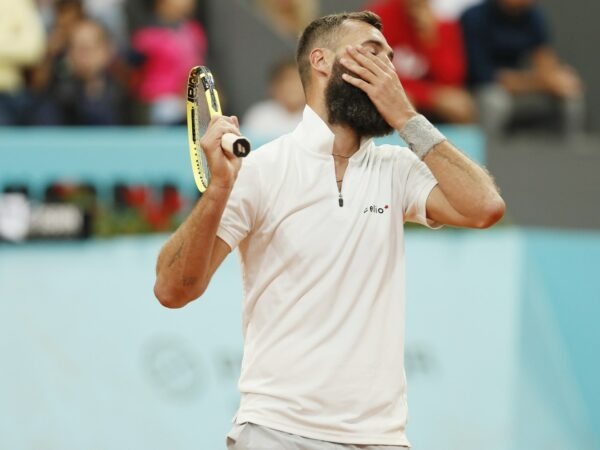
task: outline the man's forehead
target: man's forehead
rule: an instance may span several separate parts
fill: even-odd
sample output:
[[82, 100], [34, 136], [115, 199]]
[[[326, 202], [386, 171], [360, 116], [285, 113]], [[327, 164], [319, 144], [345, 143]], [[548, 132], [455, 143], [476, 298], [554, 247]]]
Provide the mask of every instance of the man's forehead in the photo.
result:
[[346, 45], [351, 44], [356, 45], [367, 41], [378, 42], [384, 47], [389, 48], [387, 41], [380, 30], [365, 22], [354, 20], [347, 20], [341, 25], [338, 41], [338, 45]]

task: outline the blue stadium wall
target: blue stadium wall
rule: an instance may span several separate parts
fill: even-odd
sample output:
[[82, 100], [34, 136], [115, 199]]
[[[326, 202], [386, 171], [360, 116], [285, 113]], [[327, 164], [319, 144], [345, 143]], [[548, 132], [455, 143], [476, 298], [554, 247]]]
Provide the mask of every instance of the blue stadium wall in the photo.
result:
[[[144, 449], [223, 450], [224, 438], [238, 402], [236, 385], [242, 348], [240, 271], [235, 253], [227, 258], [203, 299], [181, 310], [166, 310], [153, 299], [154, 262], [165, 235], [74, 242], [43, 242], [0, 246], [0, 358], [0, 448], [15, 450]], [[410, 416], [408, 434], [416, 450], [489, 450], [558, 449], [591, 450], [600, 448], [600, 360], [598, 356], [600, 303], [600, 278], [598, 272], [600, 233], [536, 229], [502, 226], [489, 231], [444, 230], [435, 232], [413, 228], [407, 231], [407, 362]], [[114, 181], [147, 182], [173, 180], [192, 193], [183, 129], [121, 130], [52, 130], [27, 131], [0, 130], [0, 185], [26, 180], [39, 191], [53, 178], [90, 179], [107, 186]], [[483, 141], [475, 129], [448, 129], [454, 140], [477, 159], [483, 161]]]

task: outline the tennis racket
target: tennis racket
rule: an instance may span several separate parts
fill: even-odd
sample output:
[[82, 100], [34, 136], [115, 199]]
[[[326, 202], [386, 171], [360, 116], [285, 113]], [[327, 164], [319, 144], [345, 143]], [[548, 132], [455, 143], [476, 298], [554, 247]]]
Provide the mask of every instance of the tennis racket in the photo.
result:
[[[197, 187], [201, 193], [205, 192], [210, 181], [210, 173], [205, 155], [200, 145], [200, 140], [206, 131], [212, 118], [222, 115], [218, 93], [215, 84], [214, 76], [206, 66], [196, 66], [190, 70], [187, 86], [187, 123], [190, 158], [195, 182]], [[245, 157], [250, 153], [251, 144], [245, 137], [236, 135], [232, 133], [227, 133], [222, 136], [221, 147], [226, 151], [237, 157]]]

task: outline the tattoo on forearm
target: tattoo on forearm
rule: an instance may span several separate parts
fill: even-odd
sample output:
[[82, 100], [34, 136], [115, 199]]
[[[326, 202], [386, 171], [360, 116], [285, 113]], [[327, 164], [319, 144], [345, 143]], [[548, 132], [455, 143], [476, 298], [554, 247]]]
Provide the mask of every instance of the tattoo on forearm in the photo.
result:
[[184, 245], [184, 241], [182, 241], [180, 245], [176, 251], [168, 265], [169, 268], [173, 266], [181, 257]]

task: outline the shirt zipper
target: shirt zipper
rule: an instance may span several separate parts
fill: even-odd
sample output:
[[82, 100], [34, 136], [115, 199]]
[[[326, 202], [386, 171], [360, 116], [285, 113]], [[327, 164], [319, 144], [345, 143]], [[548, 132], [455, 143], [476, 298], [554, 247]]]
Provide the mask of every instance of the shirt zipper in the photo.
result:
[[344, 175], [341, 182], [341, 184], [338, 188], [337, 179], [335, 168], [335, 160], [332, 155], [334, 174], [334, 178], [336, 187], [338, 190], [338, 204], [340, 208], [344, 206], [344, 200], [342, 192], [344, 183], [343, 179], [346, 177], [347, 172], [350, 165], [350, 160], [348, 163], [345, 170]]

